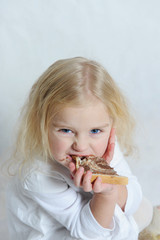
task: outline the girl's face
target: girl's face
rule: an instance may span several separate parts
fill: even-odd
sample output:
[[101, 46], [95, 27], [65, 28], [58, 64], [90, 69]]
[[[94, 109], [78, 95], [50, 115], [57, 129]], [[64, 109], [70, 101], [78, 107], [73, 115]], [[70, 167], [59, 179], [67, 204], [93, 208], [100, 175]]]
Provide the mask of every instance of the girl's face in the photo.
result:
[[71, 155], [78, 155], [82, 156], [87, 155], [93, 155], [101, 157], [105, 153], [112, 125], [112, 121], [107, 111], [105, 105], [100, 101], [96, 99], [92, 102], [81, 107], [67, 107], [60, 111], [54, 118], [50, 126], [49, 131], [49, 142], [52, 154], [54, 159], [60, 163], [68, 168], [69, 162], [73, 161], [72, 160]]

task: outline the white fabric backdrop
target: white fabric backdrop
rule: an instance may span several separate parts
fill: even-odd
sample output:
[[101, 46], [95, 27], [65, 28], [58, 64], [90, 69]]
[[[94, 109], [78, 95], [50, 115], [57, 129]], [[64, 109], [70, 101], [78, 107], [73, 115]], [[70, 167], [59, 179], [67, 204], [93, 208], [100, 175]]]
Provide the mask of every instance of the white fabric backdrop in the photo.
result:
[[160, 204], [160, 170], [159, 147], [160, 125], [160, 28], [160, 0], [154, 0], [57, 0], [0, 0], [0, 81], [1, 85], [0, 90], [0, 129], [1, 133], [0, 144], [0, 150], [1, 158], [5, 159], [13, 142], [15, 125], [19, 111], [27, 95], [30, 88], [40, 74], [51, 64], [56, 60], [63, 58], [78, 56], [82, 56], [94, 59], [102, 63], [106, 68], [128, 97], [137, 120], [138, 126], [136, 136], [136, 140], [139, 146], [140, 152], [138, 160], [129, 160], [132, 169], [138, 177], [143, 189], [144, 194], [148, 197], [153, 204]]

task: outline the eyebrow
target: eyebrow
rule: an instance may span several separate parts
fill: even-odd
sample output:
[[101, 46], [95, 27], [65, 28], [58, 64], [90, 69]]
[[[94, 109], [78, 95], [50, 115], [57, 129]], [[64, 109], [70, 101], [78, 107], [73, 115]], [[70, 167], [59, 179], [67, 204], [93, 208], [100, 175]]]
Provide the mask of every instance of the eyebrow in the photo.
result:
[[[72, 128], [72, 127], [67, 124], [68, 123], [62, 122], [56, 122], [58, 123], [54, 122], [51, 124], [55, 127], [59, 127], [58, 128], [64, 127], [69, 129]], [[104, 123], [104, 124], [93, 127], [90, 128], [92, 129], [102, 129], [110, 126], [110, 124], [108, 123]]]
[[[91, 127], [91, 129], [99, 129], [109, 127], [110, 125], [108, 122], [107, 124], [94, 127]], [[71, 128], [71, 126], [70, 126], [67, 124], [68, 125], [60, 123], [57, 124], [53, 123], [53, 126], [58, 127], [62, 127]]]
[[99, 127], [95, 127], [92, 129], [103, 128], [111, 126], [110, 125], [108, 122], [107, 124], [101, 125], [97, 126]]
[[52, 125], [55, 127], [63, 127], [70, 128], [72, 127], [67, 124], [62, 122], [58, 122], [58, 123], [53, 122]]

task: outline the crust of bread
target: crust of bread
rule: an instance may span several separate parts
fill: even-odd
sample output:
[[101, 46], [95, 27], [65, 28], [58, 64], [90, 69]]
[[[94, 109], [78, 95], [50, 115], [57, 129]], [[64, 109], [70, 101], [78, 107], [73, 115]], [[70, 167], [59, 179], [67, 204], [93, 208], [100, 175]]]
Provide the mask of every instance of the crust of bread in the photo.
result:
[[106, 175], [96, 174], [92, 174], [91, 181], [92, 183], [95, 179], [96, 180], [97, 177], [101, 177], [103, 183], [113, 184], [126, 185], [128, 184], [128, 178], [124, 176], [114, 175]]

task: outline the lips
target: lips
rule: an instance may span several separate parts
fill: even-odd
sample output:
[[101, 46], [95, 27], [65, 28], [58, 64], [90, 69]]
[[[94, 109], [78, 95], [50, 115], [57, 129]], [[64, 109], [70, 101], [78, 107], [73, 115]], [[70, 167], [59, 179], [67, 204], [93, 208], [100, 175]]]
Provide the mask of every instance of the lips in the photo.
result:
[[72, 155], [67, 155], [66, 159], [70, 160], [70, 161], [74, 160], [72, 158]]
[[69, 160], [70, 162], [74, 162], [75, 164], [76, 160], [75, 161], [76, 157], [80, 157], [81, 159], [86, 158], [90, 156], [94, 156], [92, 155], [84, 155], [76, 154], [78, 155], [74, 154], [69, 154], [68, 156], [67, 154], [66, 160]]

